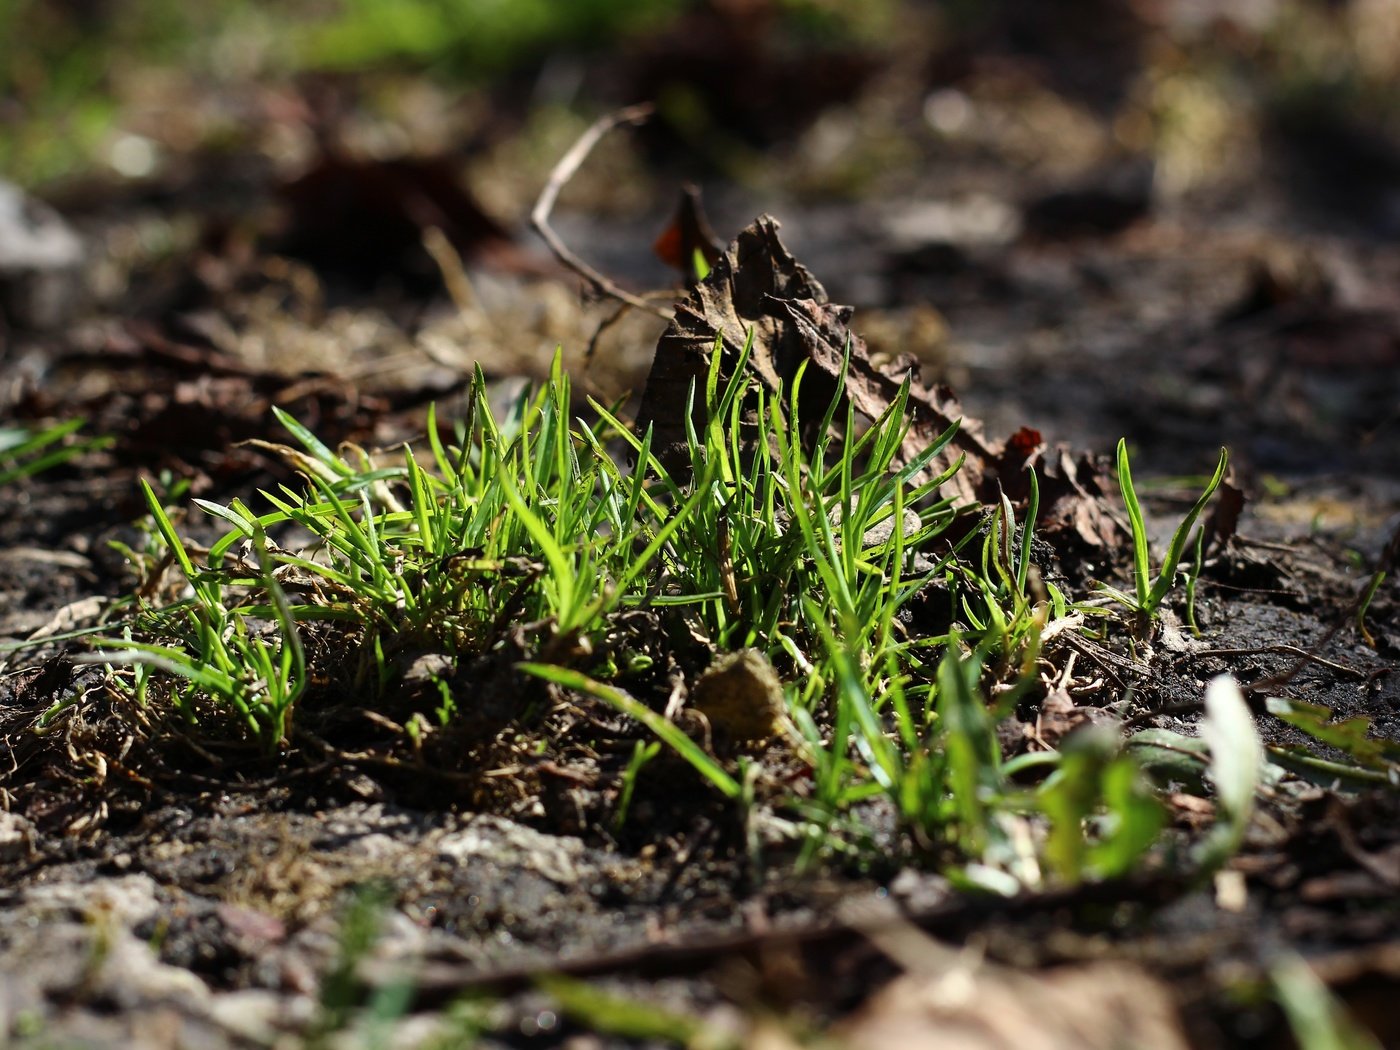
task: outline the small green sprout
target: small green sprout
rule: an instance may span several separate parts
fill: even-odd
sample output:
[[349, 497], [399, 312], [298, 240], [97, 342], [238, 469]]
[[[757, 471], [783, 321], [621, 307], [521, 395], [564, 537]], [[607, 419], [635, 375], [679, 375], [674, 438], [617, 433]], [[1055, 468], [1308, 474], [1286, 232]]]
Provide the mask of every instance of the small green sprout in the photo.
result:
[[1193, 527], [1223, 479], [1228, 463], [1228, 451], [1222, 447], [1216, 470], [1206, 487], [1173, 533], [1159, 573], [1153, 578], [1145, 521], [1132, 478], [1126, 439], [1120, 439], [1117, 449], [1117, 467], [1120, 487], [1132, 534], [1134, 591], [1131, 595], [1112, 587], [1103, 587], [1104, 592], [1130, 609], [1142, 622], [1155, 619], [1164, 600], [1175, 584], [1179, 567]]
[[1205, 715], [1199, 727], [1200, 736], [1209, 750], [1209, 766], [1221, 819], [1198, 848], [1197, 861], [1204, 872], [1214, 872], [1239, 850], [1250, 822], [1261, 777], [1264, 750], [1250, 710], [1237, 683], [1226, 674], [1209, 682], [1205, 695]]

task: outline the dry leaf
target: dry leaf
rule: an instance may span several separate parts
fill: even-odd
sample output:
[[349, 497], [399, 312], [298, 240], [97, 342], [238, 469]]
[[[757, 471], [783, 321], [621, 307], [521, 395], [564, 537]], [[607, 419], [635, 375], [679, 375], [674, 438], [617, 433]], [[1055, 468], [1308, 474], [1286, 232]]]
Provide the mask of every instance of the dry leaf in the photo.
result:
[[[821, 283], [780, 243], [777, 220], [764, 215], [739, 234], [707, 276], [677, 308], [676, 315], [660, 339], [639, 414], [641, 424], [655, 427], [655, 446], [664, 450], [685, 442], [685, 407], [691, 382], [701, 390], [713, 347], [719, 342], [725, 355], [737, 359], [752, 330], [753, 344], [750, 366], [771, 392], [791, 383], [804, 360], [813, 368], [804, 382], [801, 408], [809, 421], [820, 418], [833, 393], [847, 344], [852, 358], [846, 391], [858, 411], [873, 418], [884, 412], [914, 362], [907, 358], [884, 370], [870, 362], [863, 341], [848, 328], [852, 310], [831, 303]], [[950, 392], [930, 390], [916, 383], [910, 398], [911, 429], [899, 459], [907, 463], [963, 413]], [[944, 494], [970, 500], [1001, 450], [985, 442], [975, 421], [966, 420], [949, 453], [966, 455], [965, 469], [948, 484]]]
[[[822, 418], [834, 392], [848, 348], [850, 359], [844, 394], [857, 411], [872, 420], [887, 410], [907, 376], [912, 380], [908, 408], [909, 429], [895, 464], [913, 461], [956, 421], [962, 421], [956, 438], [927, 471], [939, 473], [961, 455], [964, 466], [941, 490], [943, 497], [984, 504], [1005, 494], [1022, 502], [1030, 492], [1026, 469], [1035, 466], [1041, 478], [1041, 533], [1069, 530], [1089, 547], [1115, 544], [1123, 534], [1104, 497], [1112, 488], [1104, 458], [1075, 457], [1063, 449], [1047, 450], [1039, 432], [1025, 427], [1005, 443], [987, 439], [978, 420], [967, 418], [952, 391], [919, 383], [914, 359], [906, 356], [884, 367], [873, 363], [861, 338], [850, 329], [852, 309], [831, 303], [821, 283], [781, 244], [777, 220], [764, 215], [739, 234], [706, 276], [676, 308], [675, 316], [660, 339], [639, 411], [639, 423], [654, 427], [654, 443], [667, 467], [680, 474], [685, 470], [686, 408], [690, 385], [701, 391], [715, 345], [733, 366], [752, 331], [753, 343], [749, 366], [770, 391], [789, 387], [804, 361], [808, 365], [798, 411], [809, 426]], [[697, 405], [695, 424], [701, 429], [703, 405]], [[818, 436], [807, 431], [803, 438], [810, 443]]]

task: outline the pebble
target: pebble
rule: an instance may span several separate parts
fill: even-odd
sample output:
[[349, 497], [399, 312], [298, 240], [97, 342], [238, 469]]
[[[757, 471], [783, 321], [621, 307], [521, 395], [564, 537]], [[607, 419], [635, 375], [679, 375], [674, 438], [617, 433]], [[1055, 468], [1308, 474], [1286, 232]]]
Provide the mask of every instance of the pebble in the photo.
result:
[[85, 256], [83, 242], [56, 210], [0, 179], [0, 320], [14, 328], [39, 330], [55, 328], [69, 318], [80, 297], [82, 286], [82, 268]]

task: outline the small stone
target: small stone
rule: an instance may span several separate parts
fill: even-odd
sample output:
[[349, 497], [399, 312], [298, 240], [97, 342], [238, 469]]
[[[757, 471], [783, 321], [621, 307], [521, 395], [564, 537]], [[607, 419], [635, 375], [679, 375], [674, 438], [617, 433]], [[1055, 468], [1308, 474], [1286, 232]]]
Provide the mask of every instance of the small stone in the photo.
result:
[[34, 828], [26, 819], [14, 813], [0, 812], [0, 861], [12, 861], [27, 856], [33, 847]]
[[689, 707], [705, 716], [713, 730], [732, 741], [761, 741], [773, 736], [778, 730], [786, 716], [782, 682], [768, 658], [758, 650], [752, 648], [718, 656], [690, 690]]
[[[892, 513], [867, 529], [862, 535], [862, 547], [867, 548], [879, 546], [888, 543], [894, 534], [894, 518]], [[913, 508], [905, 507], [902, 515], [903, 535], [907, 537], [914, 535], [924, 526], [920, 516]], [[831, 523], [833, 530], [838, 529], [843, 518], [841, 506], [836, 506], [831, 513]], [[850, 505], [852, 510], [856, 509], [860, 496], [852, 496]], [[838, 534], [836, 540], [839, 550], [842, 537]]]
[[23, 193], [18, 187], [0, 180], [0, 316], [13, 327], [37, 330], [56, 327], [67, 320], [80, 297], [84, 251], [81, 239], [52, 207]]

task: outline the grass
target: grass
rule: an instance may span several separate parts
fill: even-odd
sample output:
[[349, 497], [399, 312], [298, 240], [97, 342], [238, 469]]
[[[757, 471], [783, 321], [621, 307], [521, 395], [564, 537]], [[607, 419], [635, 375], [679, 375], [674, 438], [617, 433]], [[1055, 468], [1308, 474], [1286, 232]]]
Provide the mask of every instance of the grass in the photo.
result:
[[[297, 740], [303, 707], [354, 703], [396, 710], [407, 666], [428, 651], [456, 667], [504, 651], [520, 652], [517, 731], [538, 754], [558, 746], [532, 717], [530, 679], [611, 711], [635, 728], [616, 771], [612, 828], [620, 832], [651, 765], [667, 752], [742, 820], [759, 804], [788, 832], [798, 867], [844, 856], [863, 865], [883, 854], [867, 825], [873, 807], [890, 815], [906, 855], [940, 867], [961, 884], [1000, 892], [1128, 874], [1159, 841], [1166, 818], [1143, 764], [1155, 755], [1107, 730], [1071, 735], [1059, 750], [1006, 757], [997, 726], [1040, 687], [1042, 631], [1069, 606], [1037, 584], [1030, 552], [1038, 509], [1034, 494], [1020, 515], [1007, 499], [974, 515], [958, 514], [938, 490], [959, 466], [933, 479], [921, 474], [954, 436], [952, 428], [912, 464], [895, 464], [906, 429], [907, 387], [864, 429], [837, 397], [817, 427], [805, 431], [796, 409], [802, 380], [773, 395], [746, 368], [748, 350], [729, 362], [717, 348], [702, 388], [692, 389], [688, 481], [671, 475], [653, 451], [650, 432], [636, 433], [609, 407], [593, 403], [589, 420], [573, 417], [571, 384], [557, 356], [548, 382], [496, 419], [478, 373], [466, 417], [448, 428], [430, 411], [423, 443], [388, 454], [327, 447], [291, 417], [278, 413], [292, 441], [263, 445], [299, 471], [305, 484], [260, 493], [269, 510], [195, 500], [228, 530], [199, 562], [153, 488], [144, 487], [158, 549], [137, 558], [149, 575], [139, 593], [169, 597], [146, 607], [122, 635], [102, 638], [92, 659], [114, 666], [113, 682], [143, 704], [163, 704], [206, 732], [228, 725], [274, 755]], [[675, 638], [650, 646], [625, 627], [634, 617], [699, 649], [680, 670], [693, 682], [708, 654], [751, 648], [781, 672], [783, 713], [766, 742], [727, 738], [722, 718], [677, 714], [658, 660], [676, 661]], [[437, 676], [434, 707], [410, 719], [415, 746], [482, 702], [449, 671]], [[1231, 830], [1216, 853], [1236, 848], [1248, 815], [1241, 774], [1216, 776]], [[1140, 570], [1136, 609], [1144, 614], [1165, 600], [1183, 545], [1175, 543], [1155, 581]], [[909, 629], [907, 609], [916, 595], [945, 600], [951, 626], [937, 635]], [[1210, 768], [1224, 770], [1231, 749], [1216, 742]], [[1209, 489], [1177, 532], [1184, 536], [1204, 506]], [[1133, 491], [1124, 453], [1119, 466], [1126, 496]]]
[[77, 434], [87, 422], [79, 417], [36, 430], [23, 427], [0, 427], [0, 486], [9, 485], [59, 466], [87, 452], [111, 447], [111, 438], [102, 437], [79, 439]]
[[[1130, 593], [1106, 586], [1104, 592], [1127, 607], [1137, 618], [1140, 624], [1146, 624], [1156, 617], [1164, 600], [1177, 583], [1178, 572], [1193, 527], [1222, 481], [1228, 464], [1228, 451], [1222, 447], [1216, 470], [1203, 491], [1173, 533], [1159, 572], [1153, 577], [1145, 520], [1133, 481], [1126, 440], [1120, 440], [1117, 449], [1117, 464], [1120, 489], [1130, 524], [1132, 540], [1134, 592]], [[1188, 583], [1190, 603], [1194, 608], [1195, 578], [1199, 571], [1199, 554], [1203, 533], [1196, 540], [1197, 557]]]
[[[251, 741], [272, 761], [293, 763], [306, 742], [336, 738], [323, 728], [337, 707], [367, 707], [403, 727], [401, 771], [456, 761], [460, 776], [482, 752], [461, 746], [484, 699], [464, 671], [495, 659], [507, 668], [513, 751], [565, 766], [577, 746], [590, 750], [599, 771], [596, 833], [630, 847], [652, 840], [658, 806], [732, 823], [734, 848], [750, 873], [844, 867], [882, 875], [909, 866], [939, 871], [956, 890], [1009, 895], [1171, 870], [1205, 884], [1242, 847], [1267, 762], [1331, 784], [1394, 782], [1397, 752], [1369, 736], [1366, 720], [1334, 721], [1329, 710], [1278, 697], [1267, 701], [1270, 712], [1344, 755], [1337, 760], [1261, 746], [1248, 705], [1228, 678], [1209, 685], [1199, 740], [1151, 729], [1127, 739], [1112, 725], [1076, 730], [1048, 750], [1017, 752], [1002, 723], [1040, 698], [1049, 662], [1041, 638], [1077, 606], [1041, 582], [1032, 552], [1040, 512], [1035, 478], [1027, 501], [955, 510], [921, 472], [954, 435], [950, 430], [917, 462], [900, 466], [907, 388], [881, 418], [860, 425], [838, 399], [812, 428], [797, 416], [802, 379], [775, 395], [749, 377], [745, 352], [727, 361], [719, 351], [693, 395], [685, 481], [611, 407], [592, 403], [581, 419], [560, 360], [543, 386], [496, 413], [478, 373], [464, 418], [446, 422], [430, 411], [422, 440], [388, 452], [329, 446], [280, 411], [287, 440], [263, 444], [302, 478], [242, 501], [189, 501], [179, 485], [143, 483], [147, 542], [127, 552], [142, 575], [136, 617], [97, 640], [88, 661], [110, 665], [109, 685], [132, 704], [174, 715], [204, 753], [237, 754], [229, 739]], [[326, 976], [307, 1045], [327, 1045], [351, 1030], [380, 1046], [414, 994], [408, 983], [366, 988], [356, 968], [371, 950], [384, 899], [368, 895], [347, 912], [338, 959]], [[722, 722], [669, 702], [677, 674], [693, 686], [709, 658], [752, 648], [780, 677], [783, 715], [767, 740], [726, 739]], [[539, 988], [571, 1022], [593, 1031], [709, 1046], [703, 1019], [662, 1010], [577, 981], [543, 979]], [[1128, 642], [1174, 595], [1190, 534], [1224, 471], [1218, 471], [1177, 530], [1155, 576], [1138, 507], [1129, 622], [1106, 620]], [[1278, 970], [1275, 991], [1296, 1029], [1321, 1047], [1343, 1022], [1301, 971]], [[1185, 840], [1167, 796], [1179, 792], [1214, 795], [1216, 822]], [[440, 1045], [468, 1043], [499, 1021], [484, 1004], [464, 1002]], [[426, 652], [445, 660], [430, 695], [406, 701], [408, 669]], [[225, 530], [205, 549], [182, 523], [187, 502]], [[1125, 451], [1119, 465], [1126, 502], [1135, 491]], [[437, 732], [456, 752], [422, 747]]]
[[1284, 1012], [1296, 1044], [1302, 1050], [1380, 1050], [1380, 1041], [1356, 1022], [1343, 1004], [1313, 971], [1301, 956], [1288, 951], [1276, 960], [1269, 974], [1274, 998]]
[[[255, 521], [250, 527], [258, 562], [257, 581], [268, 604], [247, 607], [226, 601], [225, 585], [218, 574], [199, 571], [149, 483], [142, 480], [142, 488], [161, 537], [192, 591], [192, 596], [163, 611], [158, 618], [160, 641], [133, 641], [129, 631], [120, 639], [97, 639], [109, 662], [165, 671], [186, 683], [167, 694], [178, 712], [193, 720], [195, 695], [200, 694], [236, 712], [241, 723], [271, 752], [285, 738], [295, 704], [306, 686], [306, 663], [299, 630], [285, 594], [275, 575], [265, 535]], [[132, 692], [137, 702], [145, 702], [148, 676], [137, 676]], [[262, 629], [263, 617], [270, 617], [272, 631]]]

